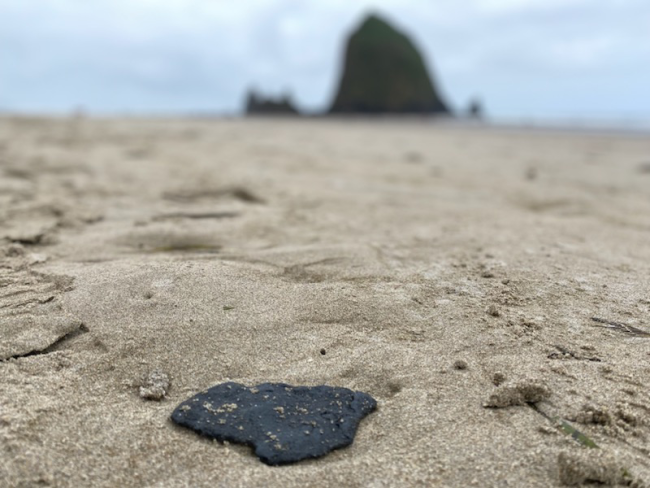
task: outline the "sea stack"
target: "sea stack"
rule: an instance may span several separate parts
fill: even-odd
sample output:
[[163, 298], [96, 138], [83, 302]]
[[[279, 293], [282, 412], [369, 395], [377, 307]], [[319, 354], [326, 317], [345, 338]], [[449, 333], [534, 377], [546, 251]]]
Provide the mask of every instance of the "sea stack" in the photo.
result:
[[372, 114], [391, 113], [448, 114], [449, 110], [438, 94], [419, 51], [408, 37], [395, 29], [384, 20], [375, 15], [370, 15], [350, 37], [346, 47], [343, 71], [338, 91], [330, 111], [332, 113], [351, 113]]

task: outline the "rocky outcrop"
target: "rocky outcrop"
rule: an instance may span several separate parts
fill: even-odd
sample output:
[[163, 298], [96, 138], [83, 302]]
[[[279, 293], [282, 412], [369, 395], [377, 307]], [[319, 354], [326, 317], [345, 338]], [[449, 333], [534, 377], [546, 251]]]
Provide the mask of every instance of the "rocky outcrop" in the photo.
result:
[[284, 95], [278, 98], [266, 98], [258, 94], [254, 91], [250, 91], [247, 98], [246, 109], [246, 115], [280, 115], [284, 114], [289, 115], [297, 115], [298, 111], [295, 107], [289, 95]]

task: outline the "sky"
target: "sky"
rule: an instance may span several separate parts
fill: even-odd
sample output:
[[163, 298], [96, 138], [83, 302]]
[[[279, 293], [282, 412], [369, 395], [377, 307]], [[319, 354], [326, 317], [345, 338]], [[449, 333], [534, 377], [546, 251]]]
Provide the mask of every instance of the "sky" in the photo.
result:
[[408, 34], [421, 51], [442, 95], [455, 110], [463, 111], [472, 97], [480, 97], [489, 115], [507, 118], [575, 118], [650, 119], [650, 0], [376, 0], [372, 2], [360, 0], [0, 0], [0, 110], [17, 112], [70, 112], [80, 107], [91, 113], [241, 113], [247, 89], [253, 87], [270, 96], [290, 92], [298, 106], [307, 111], [325, 110], [331, 102], [339, 81], [345, 39], [368, 13], [377, 13]]

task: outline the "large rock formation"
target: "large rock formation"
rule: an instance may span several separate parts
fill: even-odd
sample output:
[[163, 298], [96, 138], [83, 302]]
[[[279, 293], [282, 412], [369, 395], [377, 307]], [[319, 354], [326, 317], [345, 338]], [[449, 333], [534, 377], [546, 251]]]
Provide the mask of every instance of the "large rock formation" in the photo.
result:
[[396, 30], [378, 16], [370, 15], [350, 37], [346, 49], [344, 67], [339, 89], [330, 111], [334, 113], [448, 113], [448, 108], [437, 93], [420, 54], [408, 37]]

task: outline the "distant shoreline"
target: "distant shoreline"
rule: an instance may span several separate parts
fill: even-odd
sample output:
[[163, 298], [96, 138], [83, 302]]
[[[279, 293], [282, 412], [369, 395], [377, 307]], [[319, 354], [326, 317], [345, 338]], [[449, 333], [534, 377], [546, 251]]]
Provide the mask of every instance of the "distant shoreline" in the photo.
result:
[[435, 115], [407, 114], [380, 114], [376, 115], [360, 114], [317, 114], [281, 115], [277, 114], [261, 115], [248, 115], [240, 113], [197, 112], [175, 113], [126, 113], [119, 113], [9, 112], [0, 112], [0, 121], [14, 119], [54, 120], [61, 119], [117, 120], [121, 119], [134, 120], [224, 120], [241, 119], [262, 120], [266, 119], [318, 121], [383, 122], [403, 121], [409, 123], [434, 123], [441, 127], [477, 129], [487, 128], [499, 130], [532, 131], [603, 135], [630, 136], [650, 136], [650, 118], [608, 119], [566, 118], [491, 117], [476, 120], [472, 118]]

